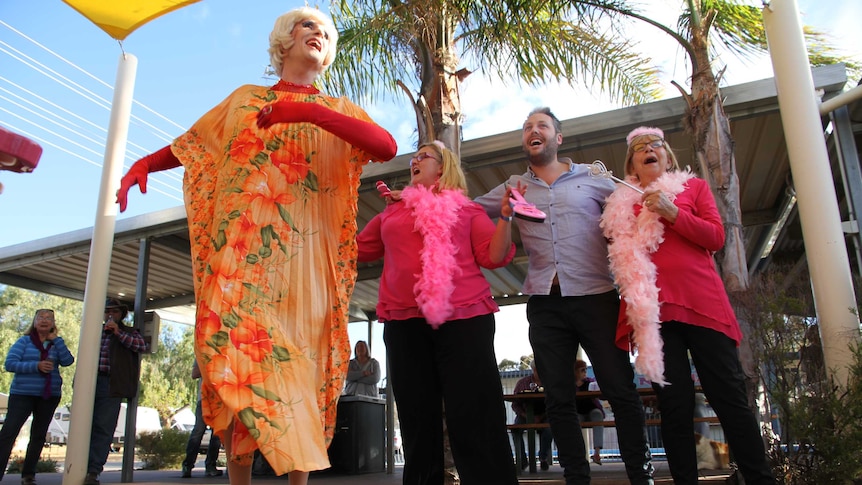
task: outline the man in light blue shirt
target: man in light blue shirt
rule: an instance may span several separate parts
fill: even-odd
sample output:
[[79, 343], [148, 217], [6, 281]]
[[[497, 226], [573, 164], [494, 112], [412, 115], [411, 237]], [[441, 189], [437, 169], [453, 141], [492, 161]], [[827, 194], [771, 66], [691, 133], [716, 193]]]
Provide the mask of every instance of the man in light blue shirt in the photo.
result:
[[[575, 363], [578, 347], [582, 346], [592, 364], [598, 384], [614, 412], [622, 456], [631, 484], [652, 484], [653, 469], [645, 432], [644, 410], [634, 384], [634, 373], [626, 352], [615, 345], [616, 324], [619, 312], [619, 298], [609, 271], [607, 243], [598, 224], [607, 197], [614, 189], [613, 181], [591, 177], [589, 167], [557, 156], [562, 137], [560, 122], [548, 108], [537, 108], [530, 113], [522, 128], [522, 145], [529, 162], [528, 172], [512, 177], [506, 182], [513, 187], [526, 187], [525, 199], [547, 214], [544, 223], [517, 219], [523, 246], [528, 256], [529, 268], [522, 292], [530, 296], [527, 305], [527, 317], [530, 324], [529, 334], [537, 365], [545, 387], [547, 412], [567, 484], [590, 484], [590, 468], [576, 410]], [[474, 200], [483, 206], [491, 218], [500, 217], [500, 203], [506, 192], [506, 183]]]

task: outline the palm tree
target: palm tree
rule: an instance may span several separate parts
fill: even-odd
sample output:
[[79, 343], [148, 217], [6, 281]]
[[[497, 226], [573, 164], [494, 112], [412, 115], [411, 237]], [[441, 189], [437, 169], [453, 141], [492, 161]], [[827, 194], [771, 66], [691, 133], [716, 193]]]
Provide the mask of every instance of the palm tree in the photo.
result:
[[[596, 8], [609, 8], [620, 14], [654, 26], [675, 39], [685, 51], [691, 67], [690, 93], [678, 83], [674, 82], [687, 104], [684, 125], [693, 142], [693, 149], [702, 174], [709, 181], [725, 226], [726, 238], [724, 248], [715, 256], [726, 287], [731, 293], [747, 289], [749, 282], [739, 196], [739, 182], [729, 121], [724, 109], [719, 87], [720, 80], [725, 67], [716, 65], [713, 61], [720, 50], [728, 51], [742, 58], [768, 51], [767, 42], [760, 9], [737, 0], [683, 0], [683, 7], [675, 30], [621, 4], [613, 6], [601, 1], [585, 2]], [[838, 55], [825, 43], [823, 34], [807, 28], [805, 32], [809, 50], [809, 60], [813, 66], [845, 62], [851, 70], [858, 70], [858, 64]]]
[[748, 273], [745, 252], [739, 198], [739, 186], [729, 121], [720, 96], [719, 84], [723, 68], [716, 72], [712, 60], [716, 51], [712, 41], [717, 40], [724, 48], [744, 57], [753, 53], [767, 51], [766, 37], [762, 22], [760, 10], [752, 6], [739, 4], [736, 0], [684, 0], [676, 31], [626, 6], [611, 7], [618, 13], [652, 25], [675, 39], [685, 51], [691, 67], [691, 91], [687, 92], [679, 83], [671, 82], [679, 89], [687, 105], [684, 123], [686, 130], [692, 137], [694, 153], [702, 174], [709, 181], [725, 226], [726, 236], [725, 246], [716, 258], [727, 289], [732, 292], [740, 291], [748, 287]]
[[[629, 8], [615, 8], [616, 12], [654, 26], [674, 38], [686, 52], [691, 67], [690, 92], [674, 81], [687, 104], [684, 125], [693, 142], [693, 149], [702, 175], [709, 181], [725, 226], [726, 238], [724, 247], [716, 259], [726, 287], [731, 294], [740, 296], [749, 286], [748, 270], [743, 236], [738, 177], [729, 120], [725, 112], [720, 94], [719, 84], [724, 68], [715, 65], [717, 46], [743, 57], [768, 51], [761, 9], [733, 0], [684, 0], [676, 31]], [[845, 62], [852, 72], [857, 72], [860, 66], [848, 58], [835, 55], [833, 50], [826, 44], [821, 33], [806, 28], [805, 32], [809, 53], [809, 61], [813, 66]], [[750, 402], [755, 402], [754, 392], [760, 387], [754, 372], [755, 362], [750, 346], [751, 342], [747, 339], [740, 343], [744, 350], [740, 354], [748, 383]], [[750, 323], [741, 317], [740, 322], [744, 334], [751, 335]], [[595, 2], [596, 7], [604, 2]]]
[[484, 74], [532, 85], [563, 80], [605, 90], [614, 101], [638, 103], [657, 98], [656, 70], [624, 40], [608, 6], [617, 6], [617, 2], [584, 2], [568, 0], [424, 0], [343, 0], [332, 4], [331, 13], [340, 33], [339, 55], [324, 82], [327, 91], [344, 93], [353, 98], [370, 101], [398, 92], [396, 85], [411, 99], [417, 121], [419, 143], [439, 139], [459, 153], [461, 119], [460, 84], [472, 71], [460, 64], [463, 57]]
[[[727, 289], [734, 293], [748, 288], [748, 273], [739, 200], [739, 184], [729, 123], [720, 95], [719, 83], [724, 69], [713, 62], [720, 47], [743, 58], [768, 51], [760, 9], [737, 0], [684, 0], [676, 30], [650, 18], [630, 7], [625, 0], [412, 0], [342, 0], [332, 5], [333, 18], [340, 29], [340, 53], [324, 82], [328, 90], [371, 101], [381, 96], [394, 94], [398, 85], [410, 99], [416, 115], [419, 143], [440, 139], [459, 153], [461, 110], [459, 85], [472, 71], [459, 65], [465, 55], [486, 74], [535, 86], [550, 81], [578, 82], [604, 91], [615, 101], [638, 103], [657, 98], [656, 72], [625, 38], [623, 17], [644, 22], [673, 37], [685, 51], [691, 67], [690, 92], [674, 81], [688, 105], [683, 124], [691, 136], [701, 174], [709, 180], [725, 225], [726, 239], [724, 248], [716, 258]], [[833, 55], [822, 34], [806, 29], [812, 66], [845, 61], [854, 73], [860, 66], [846, 58]]]

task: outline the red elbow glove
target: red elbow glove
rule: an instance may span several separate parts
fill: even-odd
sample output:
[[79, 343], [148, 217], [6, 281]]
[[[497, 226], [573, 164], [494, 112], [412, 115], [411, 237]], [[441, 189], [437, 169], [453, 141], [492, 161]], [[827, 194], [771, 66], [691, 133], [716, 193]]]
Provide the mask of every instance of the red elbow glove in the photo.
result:
[[181, 163], [172, 152], [169, 145], [151, 154], [146, 156], [135, 162], [126, 174], [122, 177], [119, 190], [117, 192], [117, 201], [120, 205], [120, 212], [126, 211], [128, 193], [129, 189], [136, 184], [140, 187], [141, 193], [146, 193], [146, 188], [148, 173], [179, 167]]
[[314, 103], [282, 101], [264, 107], [258, 114], [257, 124], [259, 128], [265, 129], [277, 123], [304, 122], [312, 123], [330, 132], [354, 146], [364, 150], [377, 160], [388, 161], [396, 155], [397, 145], [390, 133], [378, 125], [351, 117]]

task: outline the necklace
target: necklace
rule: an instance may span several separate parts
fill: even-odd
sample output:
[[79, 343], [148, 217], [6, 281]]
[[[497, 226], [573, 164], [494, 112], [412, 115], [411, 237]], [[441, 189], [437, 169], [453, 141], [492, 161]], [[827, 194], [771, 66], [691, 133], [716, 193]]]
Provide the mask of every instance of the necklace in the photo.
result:
[[284, 91], [298, 93], [312, 94], [316, 94], [320, 92], [314, 85], [310, 84], [298, 84], [290, 82], [283, 80], [279, 80], [277, 84], [273, 86], [272, 90], [280, 91]]

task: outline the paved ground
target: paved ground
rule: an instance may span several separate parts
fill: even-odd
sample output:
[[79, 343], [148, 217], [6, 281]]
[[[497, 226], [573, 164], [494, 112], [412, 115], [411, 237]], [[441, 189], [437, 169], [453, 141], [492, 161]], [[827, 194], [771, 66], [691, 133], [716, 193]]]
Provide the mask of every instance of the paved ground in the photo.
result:
[[[226, 476], [215, 478], [205, 478], [203, 457], [202, 455], [190, 479], [182, 479], [180, 470], [133, 470], [133, 482], [142, 485], [173, 484], [178, 485], [226, 485], [230, 482]], [[336, 485], [359, 484], [401, 485], [402, 481], [402, 466], [395, 466], [392, 475], [385, 472], [354, 475], [339, 474], [326, 471], [313, 474], [309, 482], [314, 485]], [[618, 461], [607, 461], [601, 466], [592, 464], [592, 484], [605, 485], [628, 484], [622, 463]], [[561, 467], [554, 465], [550, 470], [533, 474], [525, 473], [519, 477], [521, 485], [563, 485]], [[113, 453], [101, 477], [102, 484], [121, 484], [121, 456]], [[672, 483], [666, 461], [654, 460], [656, 471], [656, 483], [666, 485]], [[44, 473], [36, 476], [38, 485], [62, 485], [64, 473]], [[730, 471], [712, 471], [702, 476], [701, 483], [724, 483]], [[287, 478], [273, 477], [254, 477], [253, 483], [260, 485], [284, 485], [288, 483]], [[1, 483], [5, 485], [18, 484], [21, 476], [15, 474], [11, 474], [4, 477]], [[61, 462], [64, 455], [58, 451], [49, 456]], [[138, 468], [142, 465], [137, 463]]]
[[[196, 469], [191, 479], [181, 479], [179, 470], [166, 470], [154, 471], [136, 470], [133, 475], [133, 482], [142, 485], [172, 484], [179, 485], [225, 485], [229, 483], [227, 477], [203, 478], [203, 467]], [[343, 475], [331, 473], [315, 473], [308, 482], [314, 485], [377, 484], [384, 485], [398, 485], [402, 483], [401, 467], [396, 467], [393, 474], [377, 473], [354, 475]], [[618, 485], [629, 484], [621, 464], [607, 464], [598, 469], [594, 468], [592, 483], [599, 485]], [[523, 485], [563, 485], [562, 474], [559, 467], [554, 467], [550, 471], [521, 475], [519, 482]], [[63, 473], [37, 475], [38, 485], [62, 485]], [[255, 477], [252, 484], [265, 485], [284, 485], [288, 483], [287, 478]], [[107, 471], [102, 474], [101, 480], [102, 484], [121, 484], [121, 475], [119, 471]], [[659, 469], [656, 478], [656, 484], [672, 484], [664, 463], [658, 463]], [[701, 483], [724, 483], [728, 475], [724, 472], [703, 477]], [[8, 475], [2, 480], [4, 484], [18, 484], [19, 475]]]

